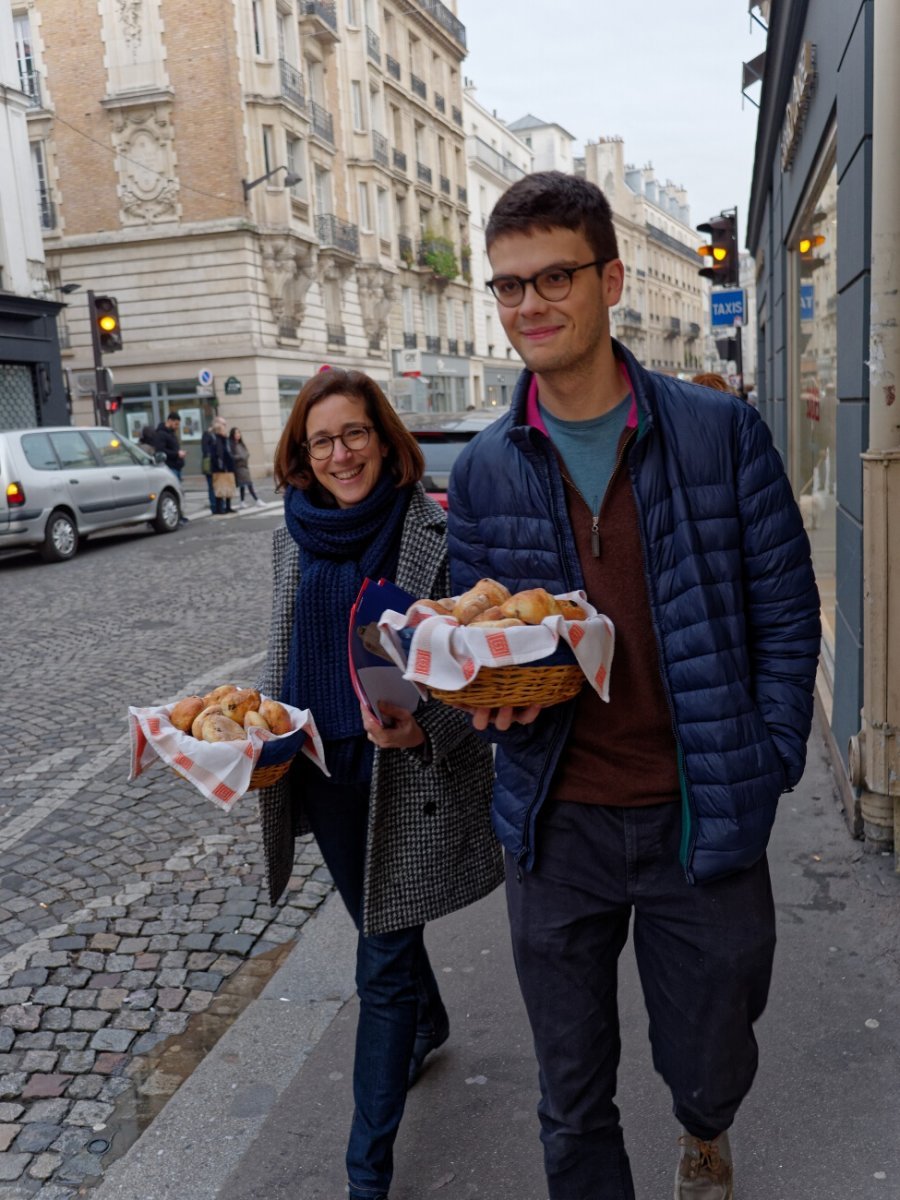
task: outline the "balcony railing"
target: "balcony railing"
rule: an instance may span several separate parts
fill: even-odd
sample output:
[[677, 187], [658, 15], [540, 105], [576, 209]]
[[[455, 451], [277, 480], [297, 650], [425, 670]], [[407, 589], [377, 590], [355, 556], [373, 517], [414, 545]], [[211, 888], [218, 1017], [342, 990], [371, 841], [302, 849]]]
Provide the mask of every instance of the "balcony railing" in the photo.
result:
[[313, 132], [331, 145], [335, 145], [333, 118], [331, 113], [315, 101], [310, 101]]
[[434, 95], [434, 103], [437, 110], [442, 113], [446, 113], [446, 102], [443, 96], [435, 92]]
[[384, 166], [388, 166], [389, 162], [388, 143], [387, 138], [379, 132], [373, 130], [372, 134], [373, 154], [375, 161]]
[[502, 155], [493, 147], [477, 136], [470, 136], [467, 140], [467, 149], [469, 153], [504, 179], [510, 182], [514, 182], [524, 177], [525, 172], [510, 160]]
[[413, 349], [417, 348], [417, 334], [414, 332], [410, 333], [404, 332], [403, 337], [404, 349]]
[[426, 351], [432, 353], [440, 353], [441, 349], [441, 341], [440, 336], [426, 335]]
[[338, 326], [326, 325], [326, 330], [327, 342], [331, 345], [342, 346], [346, 346], [346, 333], [343, 326]]
[[414, 261], [414, 249], [412, 239], [406, 235], [400, 234], [398, 237], [398, 249], [400, 260], [411, 266]]
[[381, 64], [380, 40], [377, 34], [372, 28], [367, 26], [366, 29], [366, 45], [368, 57], [378, 64]]
[[701, 330], [701, 326], [695, 322], [689, 322], [685, 336], [686, 340], [693, 340], [700, 336]]
[[463, 115], [461, 109], [453, 105], [452, 112], [452, 119], [458, 126], [463, 127]]
[[467, 339], [464, 343], [464, 347], [465, 355], [470, 357], [474, 356], [475, 352], [475, 342]]
[[401, 77], [401, 66], [399, 62], [389, 54], [386, 54], [386, 65], [388, 73], [394, 78], [399, 81]]
[[432, 169], [421, 162], [417, 161], [417, 176], [420, 181], [429, 185], [432, 185], [433, 176]]
[[359, 255], [359, 236], [358, 227], [342, 220], [333, 214], [318, 214], [316, 220], [317, 235], [322, 246], [335, 248], [350, 254]]
[[467, 204], [467, 188], [459, 184], [457, 188], [457, 193], [458, 201], [463, 204]]
[[419, 6], [435, 19], [447, 32], [459, 42], [461, 46], [466, 47], [466, 32], [465, 27], [451, 11], [439, 0], [417, 0]]
[[681, 334], [681, 322], [679, 317], [670, 317], [665, 333], [666, 338], [673, 338]]
[[407, 158], [406, 154], [395, 147], [392, 151], [392, 160], [394, 168], [405, 173], [407, 172]]
[[448, 177], [441, 175], [440, 178], [440, 189], [444, 194], [449, 195], [451, 194], [451, 182]]
[[427, 95], [426, 82], [411, 72], [410, 81], [412, 91], [423, 99], [425, 99]]
[[56, 229], [57, 225], [55, 206], [49, 195], [42, 189], [39, 195], [39, 208], [41, 228], [48, 231]]
[[457, 356], [459, 352], [459, 344], [458, 339], [452, 338], [448, 338], [448, 354]]
[[24, 75], [21, 67], [19, 75], [22, 92], [28, 97], [29, 106], [33, 108], [42, 108], [42, 100], [39, 75], [33, 71], [26, 71]]
[[619, 328], [638, 327], [642, 327], [642, 315], [640, 311], [630, 307], [626, 307], [616, 311], [616, 323]]
[[302, 15], [317, 17], [336, 34], [338, 30], [336, 7], [335, 0], [303, 0], [301, 11]]
[[282, 58], [279, 63], [282, 97], [290, 101], [301, 109], [305, 109], [306, 105], [305, 89], [302, 75], [293, 65]]

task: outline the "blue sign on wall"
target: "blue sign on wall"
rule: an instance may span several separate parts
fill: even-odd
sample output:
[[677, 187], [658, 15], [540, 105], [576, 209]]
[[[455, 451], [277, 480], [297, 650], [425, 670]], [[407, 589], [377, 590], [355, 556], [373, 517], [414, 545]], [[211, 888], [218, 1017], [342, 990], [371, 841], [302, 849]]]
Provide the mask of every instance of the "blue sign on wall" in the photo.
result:
[[745, 321], [745, 293], [741, 288], [727, 291], [715, 292], [711, 294], [711, 324], [713, 328], [726, 326], [743, 325]]
[[814, 289], [815, 285], [812, 283], [802, 283], [800, 287], [800, 317], [801, 321], [809, 321], [814, 319]]

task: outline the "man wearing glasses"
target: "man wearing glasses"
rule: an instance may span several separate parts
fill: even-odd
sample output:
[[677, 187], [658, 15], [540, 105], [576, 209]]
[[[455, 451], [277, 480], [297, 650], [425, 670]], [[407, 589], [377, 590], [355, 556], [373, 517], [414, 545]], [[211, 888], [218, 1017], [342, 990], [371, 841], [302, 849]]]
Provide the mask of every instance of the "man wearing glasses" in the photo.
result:
[[634, 913], [634, 947], [649, 1017], [654, 1066], [668, 1085], [680, 1125], [675, 1200], [728, 1200], [734, 1195], [728, 1130], [753, 1080], [758, 1058], [753, 1026], [766, 1004], [775, 942], [774, 913], [765, 850], [779, 795], [796, 784], [803, 771], [819, 642], [819, 606], [806, 534], [778, 455], [758, 414], [738, 398], [646, 370], [610, 334], [610, 310], [621, 298], [624, 274], [608, 204], [600, 190], [583, 179], [548, 171], [523, 178], [500, 198], [486, 230], [492, 289], [507, 336], [526, 363], [509, 412], [470, 443], [454, 467], [449, 490], [449, 539], [454, 592], [490, 575], [513, 590], [541, 586], [556, 594], [580, 587], [617, 629], [608, 705], [588, 686], [571, 702], [545, 709], [474, 711], [473, 723], [497, 741], [494, 824], [506, 852], [508, 905], [517, 970], [541, 1067], [539, 1114], [550, 1200], [633, 1200], [634, 1190], [615, 1098], [619, 1050], [617, 963]]

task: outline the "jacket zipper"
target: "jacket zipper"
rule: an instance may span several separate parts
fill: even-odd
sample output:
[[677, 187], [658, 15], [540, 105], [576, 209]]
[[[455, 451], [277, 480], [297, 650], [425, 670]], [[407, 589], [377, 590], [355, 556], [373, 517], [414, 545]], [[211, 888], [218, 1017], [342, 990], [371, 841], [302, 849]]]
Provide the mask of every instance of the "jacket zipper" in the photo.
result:
[[[601, 554], [600, 522], [607, 499], [613, 483], [619, 471], [628, 449], [634, 438], [633, 430], [626, 438], [618, 450], [617, 456], [611, 472], [603, 498], [597, 509], [596, 515], [591, 509], [591, 550], [593, 558], [600, 558]], [[587, 506], [587, 500], [565, 471], [560, 470], [562, 477], [582, 499]]]

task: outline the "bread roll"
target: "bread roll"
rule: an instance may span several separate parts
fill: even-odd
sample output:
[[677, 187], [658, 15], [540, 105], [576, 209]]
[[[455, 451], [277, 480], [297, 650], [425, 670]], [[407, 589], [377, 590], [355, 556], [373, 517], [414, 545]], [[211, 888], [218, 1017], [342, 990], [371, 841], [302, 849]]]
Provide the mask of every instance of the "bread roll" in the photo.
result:
[[173, 726], [186, 733], [190, 732], [193, 722], [205, 706], [202, 697], [194, 695], [179, 700], [173, 707], [169, 715], [169, 719]]
[[245, 740], [246, 736], [244, 729], [234, 721], [220, 713], [218, 714], [211, 714], [203, 718], [201, 724], [201, 736], [202, 740], [213, 743], [226, 741]]
[[457, 599], [452, 613], [461, 624], [468, 624], [484, 614], [487, 609], [500, 605], [509, 598], [509, 591], [501, 584], [489, 578], [483, 578], [476, 585]]
[[583, 620], [587, 618], [587, 611], [579, 604], [572, 600], [567, 600], [559, 599], [557, 602], [560, 608], [560, 614], [567, 620]]
[[216, 703], [225, 695], [232, 691], [238, 690], [237, 685], [231, 684], [227, 684], [218, 686], [206, 694], [203, 698], [205, 705]]
[[500, 617], [502, 618], [488, 619], [484, 618], [478, 619], [469, 623], [469, 628], [498, 628], [521, 627], [525, 625], [524, 621], [518, 618], [512, 617]]
[[270, 730], [268, 723], [258, 711], [250, 710], [245, 713], [242, 724], [245, 730], [254, 727]]
[[407, 611], [406, 615], [408, 619], [413, 616], [417, 608], [426, 608], [439, 615], [448, 615], [452, 608], [452, 601], [450, 610], [446, 607], [443, 601], [437, 601], [429, 599], [417, 600]]
[[258, 711], [260, 706], [260, 693], [254, 689], [237, 689], [222, 696], [218, 702], [225, 716], [241, 724], [247, 711]]
[[553, 596], [543, 588], [535, 588], [518, 592], [500, 606], [504, 616], [518, 617], [527, 624], [538, 625], [545, 617], [560, 614], [560, 605]]
[[217, 704], [210, 704], [203, 709], [194, 720], [191, 727], [191, 733], [194, 738], [201, 739], [201, 729], [203, 721], [208, 715], [221, 715], [221, 707]]
[[259, 713], [265, 720], [274, 734], [281, 735], [290, 732], [293, 728], [291, 715], [283, 705], [276, 701], [267, 699], [260, 702]]

